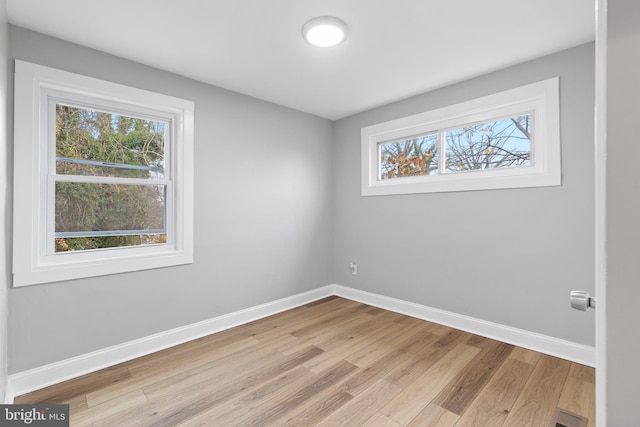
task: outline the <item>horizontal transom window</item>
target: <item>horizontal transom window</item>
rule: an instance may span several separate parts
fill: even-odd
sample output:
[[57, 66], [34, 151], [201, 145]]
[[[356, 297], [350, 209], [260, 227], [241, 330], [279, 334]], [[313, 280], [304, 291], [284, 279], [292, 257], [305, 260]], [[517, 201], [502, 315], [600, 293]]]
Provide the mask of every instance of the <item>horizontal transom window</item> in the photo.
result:
[[558, 79], [556, 78], [444, 108], [367, 127], [362, 129], [362, 195], [377, 195], [544, 186], [560, 184]]

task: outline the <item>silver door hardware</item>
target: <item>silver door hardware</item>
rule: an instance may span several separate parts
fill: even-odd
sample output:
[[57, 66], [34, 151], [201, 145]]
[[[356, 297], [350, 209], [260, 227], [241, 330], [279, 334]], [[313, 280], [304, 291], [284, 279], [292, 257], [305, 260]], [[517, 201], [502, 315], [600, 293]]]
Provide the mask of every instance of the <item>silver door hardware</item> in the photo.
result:
[[596, 298], [591, 297], [589, 293], [585, 291], [571, 291], [570, 296], [570, 300], [572, 308], [583, 311], [586, 311], [590, 308], [596, 309]]

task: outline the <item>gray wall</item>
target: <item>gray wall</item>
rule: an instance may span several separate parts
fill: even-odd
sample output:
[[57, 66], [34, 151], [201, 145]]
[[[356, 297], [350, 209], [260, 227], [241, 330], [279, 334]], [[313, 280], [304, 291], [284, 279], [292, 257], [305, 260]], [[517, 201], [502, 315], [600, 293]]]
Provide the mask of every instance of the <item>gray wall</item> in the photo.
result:
[[640, 300], [640, 249], [639, 245], [640, 239], [640, 181], [638, 177], [637, 159], [640, 155], [637, 126], [640, 115], [640, 86], [637, 79], [640, 74], [640, 3], [634, 0], [608, 0], [607, 71], [606, 139], [607, 149], [607, 249], [607, 279], [606, 370], [607, 380], [606, 384], [607, 426], [640, 426], [637, 409], [640, 374], [638, 367], [640, 343], [638, 304]]
[[[594, 290], [594, 130], [594, 44], [591, 43], [337, 121], [334, 126], [334, 277], [336, 283], [587, 345], [594, 345], [594, 315], [571, 310], [567, 297], [571, 289]], [[562, 168], [562, 187], [365, 197], [360, 197], [360, 131], [361, 127], [433, 109], [549, 78], [560, 75]], [[358, 276], [350, 275], [350, 261], [358, 263]]]
[[4, 403], [7, 379], [7, 323], [8, 319], [7, 292], [9, 284], [10, 241], [8, 237], [10, 228], [7, 207], [9, 206], [7, 201], [8, 193], [8, 149], [7, 117], [6, 110], [8, 105], [7, 96], [7, 74], [8, 62], [7, 58], [8, 42], [8, 26], [6, 12], [6, 0], [0, 0], [0, 243], [0, 374], [0, 403]]
[[329, 284], [331, 279], [332, 221], [332, 122], [237, 94], [19, 28], [11, 26], [9, 35], [10, 57], [83, 74], [195, 101], [195, 259], [192, 265], [20, 288], [9, 289], [9, 372], [14, 373], [281, 298]]
[[[319, 118], [250, 98], [10, 25], [8, 56], [188, 99], [196, 102], [196, 152], [195, 261], [193, 265], [20, 288], [9, 289], [9, 373], [14, 373], [326, 285], [336, 283], [593, 346], [593, 316], [571, 310], [566, 299], [570, 289], [579, 288], [593, 292], [593, 122], [594, 46], [589, 44], [379, 108], [332, 123]], [[564, 185], [550, 188], [370, 197], [360, 197], [360, 127], [463, 101], [558, 75], [561, 79], [561, 127]], [[359, 275], [351, 276], [348, 268], [350, 260], [359, 264]]]

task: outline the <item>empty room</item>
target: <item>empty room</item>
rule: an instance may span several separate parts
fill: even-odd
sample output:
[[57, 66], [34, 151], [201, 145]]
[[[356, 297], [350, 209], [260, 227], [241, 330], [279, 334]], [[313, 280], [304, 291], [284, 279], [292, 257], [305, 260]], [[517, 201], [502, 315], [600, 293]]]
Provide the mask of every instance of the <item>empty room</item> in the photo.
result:
[[640, 276], [640, 188], [634, 163], [640, 105], [640, 4], [631, 0], [346, 1], [116, 0], [101, 3], [78, 0], [0, 0], [0, 182], [2, 255], [0, 259], [0, 425], [145, 426], [640, 426], [634, 406], [640, 374], [637, 370]]

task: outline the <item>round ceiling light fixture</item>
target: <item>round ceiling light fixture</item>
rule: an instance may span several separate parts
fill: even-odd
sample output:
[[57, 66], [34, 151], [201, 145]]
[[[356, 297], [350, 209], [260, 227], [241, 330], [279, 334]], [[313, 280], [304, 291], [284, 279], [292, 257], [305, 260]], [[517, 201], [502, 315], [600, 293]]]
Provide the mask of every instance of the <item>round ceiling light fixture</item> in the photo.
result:
[[305, 41], [314, 46], [321, 47], [333, 47], [343, 42], [346, 38], [348, 27], [346, 23], [339, 18], [328, 16], [324, 16], [311, 19], [304, 24], [302, 28], [302, 34]]

